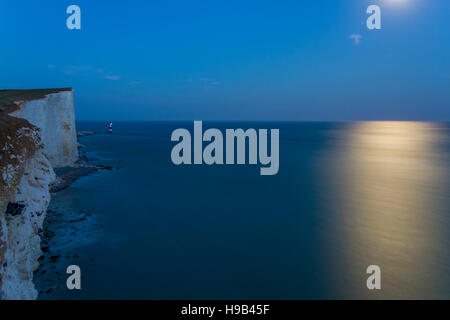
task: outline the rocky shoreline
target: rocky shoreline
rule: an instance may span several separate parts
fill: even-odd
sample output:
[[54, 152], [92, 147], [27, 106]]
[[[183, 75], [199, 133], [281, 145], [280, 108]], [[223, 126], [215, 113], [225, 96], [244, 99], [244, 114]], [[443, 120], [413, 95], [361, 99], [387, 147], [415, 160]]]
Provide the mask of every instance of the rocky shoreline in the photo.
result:
[[92, 213], [85, 210], [78, 210], [68, 209], [61, 205], [61, 201], [55, 201], [58, 192], [66, 189], [81, 177], [90, 175], [99, 171], [116, 169], [97, 163], [101, 160], [88, 155], [89, 150], [85, 146], [80, 143], [80, 138], [95, 134], [94, 132], [78, 132], [78, 143], [79, 159], [73, 166], [60, 168], [55, 169], [56, 178], [55, 182], [50, 185], [50, 191], [53, 198], [48, 208], [43, 226], [39, 231], [41, 239], [41, 247], [42, 255], [38, 258], [39, 266], [34, 273], [35, 283], [39, 293], [38, 299], [46, 299], [51, 298], [56, 291], [65, 289], [65, 269], [68, 265], [76, 263], [80, 256], [69, 249], [73, 246], [82, 245], [82, 243], [93, 241], [93, 238], [101, 239], [101, 232], [102, 226], [96, 217]]
[[98, 159], [88, 157], [86, 148], [80, 143], [79, 138], [92, 135], [96, 132], [86, 131], [79, 131], [77, 134], [78, 140], [78, 144], [79, 160], [72, 166], [63, 167], [55, 169], [56, 179], [50, 186], [50, 192], [53, 194], [59, 191], [63, 190], [67, 188], [73, 183], [80, 178], [96, 172], [102, 170], [112, 170], [113, 167], [101, 165], [102, 164], [93, 164], [92, 162], [98, 161]]

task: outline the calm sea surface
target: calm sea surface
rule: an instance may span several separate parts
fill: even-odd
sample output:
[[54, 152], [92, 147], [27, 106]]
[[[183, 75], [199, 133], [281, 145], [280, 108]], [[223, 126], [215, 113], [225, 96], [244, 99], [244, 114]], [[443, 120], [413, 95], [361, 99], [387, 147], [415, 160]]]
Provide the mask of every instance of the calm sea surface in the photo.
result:
[[[53, 198], [51, 209], [72, 214], [89, 213], [86, 224], [76, 230], [68, 224], [55, 222], [52, 227], [57, 231], [49, 250], [63, 257], [44, 275], [36, 273], [36, 284], [45, 290], [51, 281], [53, 288], [39, 298], [83, 299], [87, 298], [192, 299], [247, 299], [450, 298], [450, 130], [447, 124], [411, 122], [312, 123], [204, 122], [203, 128], [280, 128], [280, 170], [277, 176], [260, 176], [258, 166], [174, 166], [170, 158], [171, 147], [170, 134], [174, 129], [183, 127], [193, 131], [193, 122], [114, 123], [114, 134], [106, 134], [106, 123], [78, 123], [78, 129], [101, 132], [80, 140], [90, 151], [87, 156], [98, 158], [100, 163], [118, 168], [82, 178]], [[70, 264], [80, 265], [82, 272], [82, 291], [70, 291], [65, 288], [65, 268]], [[382, 270], [382, 291], [373, 292], [366, 289], [366, 267], [377, 264]]]

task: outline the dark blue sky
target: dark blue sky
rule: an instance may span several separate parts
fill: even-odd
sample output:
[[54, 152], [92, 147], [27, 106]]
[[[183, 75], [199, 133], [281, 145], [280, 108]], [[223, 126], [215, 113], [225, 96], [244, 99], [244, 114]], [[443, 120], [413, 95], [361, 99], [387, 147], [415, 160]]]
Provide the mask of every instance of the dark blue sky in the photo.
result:
[[[77, 116], [81, 120], [170, 120], [174, 119], [227, 120], [450, 120], [450, 0], [382, 0], [236, 1], [232, 0], [174, 1], [105, 1], [101, 0], [47, 1], [12, 1], [0, 0], [0, 88], [75, 87]], [[70, 32], [66, 27], [66, 7], [71, 4], [80, 5], [82, 13], [82, 30]], [[369, 4], [379, 4], [382, 9], [382, 30], [371, 31], [366, 28], [366, 9]], [[350, 35], [361, 35], [360, 43], [356, 43]]]

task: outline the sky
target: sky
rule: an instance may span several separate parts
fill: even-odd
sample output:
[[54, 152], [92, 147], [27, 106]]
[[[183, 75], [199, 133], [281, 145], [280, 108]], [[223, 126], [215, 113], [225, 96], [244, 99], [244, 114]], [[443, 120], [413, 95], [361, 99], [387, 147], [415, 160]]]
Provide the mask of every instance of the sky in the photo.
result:
[[[77, 120], [278, 120], [319, 121], [399, 120], [450, 121], [450, 0], [315, 0], [303, 1], [167, 0], [137, 1], [74, 0], [68, 1], [0, 0], [0, 89], [15, 89], [62, 87], [74, 87]], [[381, 6], [382, 30], [370, 30], [366, 27], [367, 7], [372, 4]], [[81, 30], [70, 30], [66, 27], [67, 7], [73, 3], [81, 7]]]

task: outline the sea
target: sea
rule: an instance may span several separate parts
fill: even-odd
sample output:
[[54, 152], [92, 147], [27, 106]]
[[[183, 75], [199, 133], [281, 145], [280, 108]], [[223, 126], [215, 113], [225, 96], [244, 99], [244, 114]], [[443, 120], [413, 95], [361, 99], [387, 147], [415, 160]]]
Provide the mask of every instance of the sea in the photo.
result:
[[[173, 165], [170, 152], [176, 143], [171, 141], [171, 133], [178, 128], [186, 128], [193, 132], [193, 121], [180, 122], [114, 122], [112, 135], [107, 132], [107, 122], [78, 122], [76, 130], [95, 131], [94, 135], [79, 138], [86, 156], [91, 162], [112, 168], [80, 178], [68, 188], [53, 195], [45, 228], [49, 239], [44, 242], [46, 253], [34, 280], [41, 299], [432, 299], [450, 299], [450, 125], [446, 123], [418, 122], [203, 122], [203, 129], [280, 129], [279, 173], [272, 176], [260, 176], [260, 165]], [[78, 265], [81, 271], [81, 290], [69, 290], [66, 285], [68, 265]], [[369, 266], [379, 266], [381, 289], [368, 290], [367, 281], [371, 274]]]

